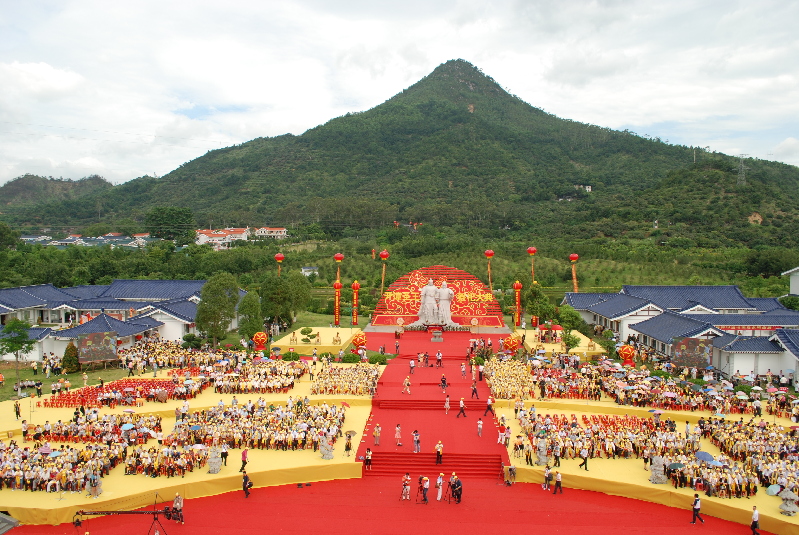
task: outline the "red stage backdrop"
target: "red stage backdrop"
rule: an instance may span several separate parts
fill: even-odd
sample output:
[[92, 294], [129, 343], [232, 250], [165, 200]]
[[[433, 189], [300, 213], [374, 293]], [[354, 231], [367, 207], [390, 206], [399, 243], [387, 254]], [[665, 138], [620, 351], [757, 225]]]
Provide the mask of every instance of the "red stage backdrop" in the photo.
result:
[[436, 265], [415, 270], [396, 280], [383, 295], [377, 305], [372, 320], [373, 325], [390, 326], [407, 325], [417, 320], [420, 297], [420, 288], [432, 279], [438, 288], [444, 280], [454, 293], [454, 298], [451, 305], [451, 315], [454, 322], [464, 326], [478, 325], [480, 326], [505, 327], [500, 305], [486, 286], [475, 276], [462, 270], [446, 266]]

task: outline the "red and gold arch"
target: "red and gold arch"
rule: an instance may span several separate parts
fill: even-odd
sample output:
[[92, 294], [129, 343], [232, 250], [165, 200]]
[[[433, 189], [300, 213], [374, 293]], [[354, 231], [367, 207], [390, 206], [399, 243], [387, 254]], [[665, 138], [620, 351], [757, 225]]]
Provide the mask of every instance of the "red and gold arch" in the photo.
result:
[[391, 284], [377, 304], [372, 321], [373, 326], [394, 326], [407, 325], [417, 320], [420, 300], [420, 288], [426, 285], [431, 278], [437, 287], [441, 287], [441, 283], [446, 281], [449, 288], [453, 290], [454, 296], [451, 306], [451, 315], [454, 322], [467, 327], [472, 326], [505, 327], [504, 321], [499, 303], [483, 282], [473, 275], [460, 269], [438, 265], [415, 270], [401, 277]]

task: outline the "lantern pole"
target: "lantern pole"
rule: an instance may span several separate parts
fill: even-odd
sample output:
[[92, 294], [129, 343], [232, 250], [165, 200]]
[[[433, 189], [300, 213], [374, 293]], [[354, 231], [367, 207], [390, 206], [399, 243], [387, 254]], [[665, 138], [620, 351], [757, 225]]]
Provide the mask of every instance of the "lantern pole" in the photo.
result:
[[520, 295], [523, 285], [518, 280], [513, 284], [513, 288], [515, 292], [515, 326], [518, 327], [521, 325], [521, 300]]
[[490, 290], [493, 295], [492, 275], [491, 272], [491, 259], [494, 255], [494, 251], [489, 249], [484, 252], [484, 254], [488, 260], [487, 265], [488, 278]]
[[578, 281], [576, 271], [576, 263], [579, 258], [578, 254], [571, 254], [569, 258], [571, 262], [572, 276], [573, 288], [574, 293], [578, 293]]
[[528, 247], [527, 251], [531, 258], [531, 283], [535, 284], [535, 280], [534, 263], [535, 255], [537, 251], [536, 247]]
[[384, 286], [386, 270], [386, 261], [390, 255], [385, 249], [379, 253], [379, 255], [382, 261], [381, 289], [380, 295], [382, 296], [384, 292]]
[[277, 253], [274, 257], [278, 265], [278, 275], [280, 278], [281, 274], [281, 270], [282, 262], [284, 260], [285, 256], [281, 253]]
[[339, 328], [340, 325], [340, 313], [341, 291], [342, 285], [340, 281], [337, 280], [333, 285], [335, 291], [334, 304], [334, 325]]
[[358, 297], [359, 293], [360, 285], [356, 279], [352, 284], [351, 287], [353, 291], [352, 318], [352, 325], [358, 325], [358, 308], [359, 304]]

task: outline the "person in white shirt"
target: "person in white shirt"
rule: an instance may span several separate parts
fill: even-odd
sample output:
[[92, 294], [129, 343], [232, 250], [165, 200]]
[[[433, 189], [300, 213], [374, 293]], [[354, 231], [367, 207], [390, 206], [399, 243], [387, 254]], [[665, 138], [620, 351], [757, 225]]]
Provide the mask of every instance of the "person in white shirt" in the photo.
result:
[[759, 512], [756, 506], [753, 506], [752, 520], [750, 527], [752, 531], [752, 535], [759, 535], [759, 532], [757, 530], [759, 527]]

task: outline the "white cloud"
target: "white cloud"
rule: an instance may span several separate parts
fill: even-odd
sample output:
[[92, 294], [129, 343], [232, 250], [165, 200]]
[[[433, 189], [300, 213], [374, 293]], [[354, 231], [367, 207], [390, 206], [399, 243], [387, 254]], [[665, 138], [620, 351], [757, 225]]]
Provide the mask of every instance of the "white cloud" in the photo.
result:
[[77, 178], [97, 172], [118, 183], [148, 173], [163, 174], [208, 150], [261, 137], [301, 132], [349, 111], [361, 111], [380, 104], [451, 58], [466, 58], [526, 102], [566, 118], [616, 128], [625, 128], [683, 144], [738, 151], [799, 164], [795, 141], [799, 136], [799, 43], [794, 36], [793, 22], [799, 19], [799, 4], [775, 0], [753, 3], [716, 0], [700, 3], [678, 0], [657, 4], [636, 0], [549, 1], [545, 0], [432, 0], [385, 3], [362, 0], [226, 1], [199, 0], [190, 4], [143, 0], [133, 3], [100, 3], [90, 0], [69, 0], [56, 4], [17, 3], [0, 15], [0, 182], [27, 172]]

